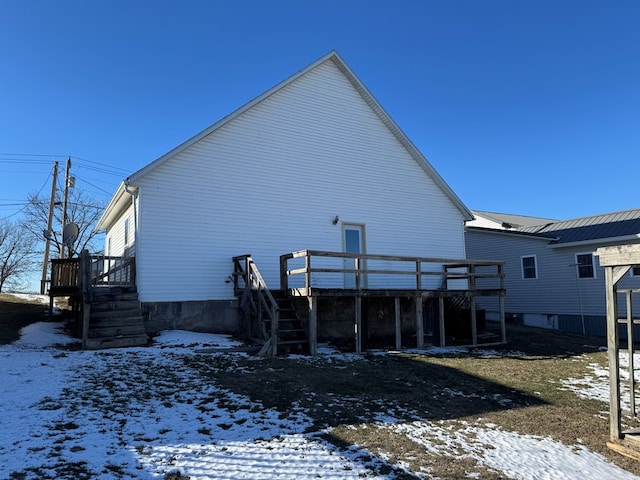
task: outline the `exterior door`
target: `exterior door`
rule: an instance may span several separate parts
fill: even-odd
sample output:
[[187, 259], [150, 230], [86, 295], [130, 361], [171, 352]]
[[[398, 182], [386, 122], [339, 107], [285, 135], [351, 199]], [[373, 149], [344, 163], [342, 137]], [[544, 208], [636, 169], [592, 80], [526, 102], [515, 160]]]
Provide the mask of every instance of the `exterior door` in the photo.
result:
[[[364, 225], [343, 224], [343, 248], [345, 253], [365, 253], [364, 244]], [[352, 289], [356, 288], [356, 277], [355, 273], [345, 273], [344, 283], [344, 287]], [[345, 259], [344, 268], [352, 270], [355, 269], [355, 260]], [[360, 288], [366, 288], [366, 276], [361, 274], [360, 283]], [[361, 269], [366, 268], [365, 262], [361, 260], [360, 265]]]

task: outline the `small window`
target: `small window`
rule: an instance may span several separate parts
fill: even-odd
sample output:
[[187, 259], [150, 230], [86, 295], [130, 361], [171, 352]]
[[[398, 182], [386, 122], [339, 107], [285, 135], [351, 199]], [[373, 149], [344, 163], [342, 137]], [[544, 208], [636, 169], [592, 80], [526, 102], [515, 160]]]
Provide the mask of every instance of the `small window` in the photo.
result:
[[124, 228], [124, 246], [126, 247], [128, 246], [129, 232], [129, 221], [128, 217], [125, 221]]
[[111, 237], [108, 237], [107, 242], [107, 256], [111, 256]]
[[537, 263], [536, 256], [521, 256], [522, 278], [525, 279], [537, 279]]
[[632, 276], [640, 276], [640, 266], [634, 266], [636, 267], [632, 267], [631, 272], [632, 270]]
[[593, 261], [593, 256], [590, 252], [585, 254], [576, 254], [576, 263], [578, 278], [595, 278], [595, 271]]

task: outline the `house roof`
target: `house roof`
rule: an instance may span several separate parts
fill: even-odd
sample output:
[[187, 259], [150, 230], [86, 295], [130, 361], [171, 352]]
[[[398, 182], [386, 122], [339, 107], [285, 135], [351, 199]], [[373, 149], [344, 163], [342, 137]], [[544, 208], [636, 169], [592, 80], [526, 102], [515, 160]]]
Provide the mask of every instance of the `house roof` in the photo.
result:
[[[640, 208], [621, 211], [560, 221], [551, 220], [537, 225], [521, 226], [512, 229], [467, 227], [471, 229], [530, 236], [547, 237], [551, 246], [565, 246], [592, 243], [599, 241], [613, 242], [622, 241], [633, 241], [640, 242]], [[507, 218], [502, 214], [498, 214], [502, 216], [494, 218]]]
[[129, 176], [119, 187], [98, 223], [95, 229], [104, 229], [115, 219], [117, 214], [130, 200], [128, 195], [124, 195], [126, 185], [135, 186], [137, 181], [148, 173], [171, 159], [183, 151], [230, 122], [240, 115], [271, 96], [318, 66], [326, 62], [333, 62], [349, 81], [364, 100], [419, 165], [461, 213], [465, 220], [472, 220], [473, 216], [471, 212], [437, 172], [425, 157], [409, 139], [339, 55], [336, 51], [331, 51], [306, 67], [294, 74], [194, 136], [183, 143]]
[[628, 210], [578, 218], [550, 223], [549, 224], [524, 228], [520, 231], [538, 234], [551, 234], [556, 238], [552, 243], [557, 245], [603, 239], [611, 240], [616, 239], [635, 238], [640, 240], [640, 208]]

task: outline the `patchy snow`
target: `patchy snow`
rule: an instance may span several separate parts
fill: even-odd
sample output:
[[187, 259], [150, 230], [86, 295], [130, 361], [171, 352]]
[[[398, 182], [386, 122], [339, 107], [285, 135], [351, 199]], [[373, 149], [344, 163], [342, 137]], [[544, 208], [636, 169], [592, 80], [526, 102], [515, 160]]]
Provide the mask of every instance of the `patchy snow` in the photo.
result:
[[[0, 478], [88, 478], [76, 472], [90, 472], [90, 478], [162, 479], [169, 472], [180, 471], [194, 480], [287, 478], [314, 479], [394, 478], [406, 468], [405, 463], [389, 464], [384, 454], [376, 456], [356, 445], [342, 449], [322, 439], [322, 432], [306, 432], [313, 423], [304, 410], [295, 406], [287, 416], [216, 385], [215, 380], [208, 382], [186, 360], [199, 348], [232, 348], [238, 344], [225, 336], [177, 331], [161, 332], [152, 347], [90, 351], [66, 351], [56, 346], [74, 341], [63, 334], [58, 323], [36, 323], [23, 329], [20, 340], [0, 348], [0, 363], [2, 428], [0, 432]], [[453, 458], [464, 456], [514, 479], [554, 478], [637, 479], [581, 445], [566, 446], [549, 438], [523, 435], [493, 426], [455, 421], [397, 423], [390, 410], [375, 428], [387, 428], [406, 436], [428, 451]], [[424, 472], [412, 472], [416, 478], [433, 478]], [[352, 361], [363, 356], [343, 356]]]
[[582, 445], [567, 446], [550, 438], [515, 433], [502, 430], [494, 425], [472, 425], [465, 422], [416, 422], [394, 425], [380, 425], [379, 428], [389, 428], [398, 433], [405, 435], [431, 453], [453, 458], [470, 458], [491, 469], [499, 471], [508, 477], [523, 480], [552, 479], [557, 480], [588, 479], [608, 479], [625, 480], [638, 479], [634, 475], [609, 463], [600, 455], [590, 451]]
[[[588, 374], [581, 378], [569, 378], [562, 381], [563, 388], [572, 391], [581, 398], [598, 400], [604, 402], [609, 403], [609, 369], [597, 363], [593, 363], [588, 366], [592, 374]], [[629, 354], [625, 351], [621, 351], [619, 356], [620, 360], [620, 405], [622, 410], [630, 413], [629, 364]], [[640, 353], [634, 353], [633, 358], [635, 372], [640, 364]], [[635, 374], [636, 382], [637, 385], [637, 374]]]

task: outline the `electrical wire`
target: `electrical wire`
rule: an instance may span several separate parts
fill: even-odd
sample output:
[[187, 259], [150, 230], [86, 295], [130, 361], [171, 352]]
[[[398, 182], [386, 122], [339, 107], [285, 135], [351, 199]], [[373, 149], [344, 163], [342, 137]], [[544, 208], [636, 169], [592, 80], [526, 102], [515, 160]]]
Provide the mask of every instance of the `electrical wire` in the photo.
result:
[[[49, 182], [53, 174], [53, 167], [52, 167], [47, 178], [42, 185], [38, 191], [35, 196], [37, 197], [42, 191]], [[19, 214], [20, 213], [26, 209], [29, 203], [25, 202], [24, 206], [14, 213], [4, 217], [0, 217], [0, 220], [5, 220]]]

